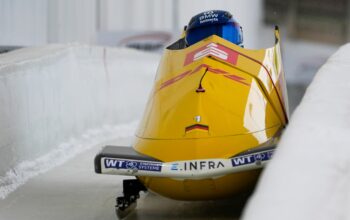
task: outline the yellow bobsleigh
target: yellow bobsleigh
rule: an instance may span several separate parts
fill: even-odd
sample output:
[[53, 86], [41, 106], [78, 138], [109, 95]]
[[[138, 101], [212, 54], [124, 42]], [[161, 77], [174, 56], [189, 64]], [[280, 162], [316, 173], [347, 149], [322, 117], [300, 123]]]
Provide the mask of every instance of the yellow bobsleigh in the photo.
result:
[[137, 180], [124, 180], [124, 196], [117, 199], [117, 208], [124, 210], [137, 199], [140, 190], [150, 190], [163, 196], [180, 200], [201, 200], [231, 197], [252, 187], [255, 183], [262, 166], [271, 159], [276, 142], [288, 121], [288, 104], [285, 80], [282, 66], [279, 31], [276, 27], [275, 32], [276, 44], [269, 49], [252, 50], [243, 48], [215, 35], [210, 36], [188, 47], [184, 45], [183, 38], [166, 48], [160, 63], [152, 92], [150, 96], [132, 148], [109, 146], [105, 147], [95, 158], [95, 169], [97, 173], [135, 176]]

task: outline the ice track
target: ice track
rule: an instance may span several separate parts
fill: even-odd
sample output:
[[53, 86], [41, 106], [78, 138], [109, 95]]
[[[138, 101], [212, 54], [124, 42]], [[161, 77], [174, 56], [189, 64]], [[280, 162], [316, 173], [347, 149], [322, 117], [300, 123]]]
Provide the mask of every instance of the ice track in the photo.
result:
[[[94, 174], [93, 159], [102, 144], [108, 144], [105, 142], [95, 146], [83, 153], [63, 164], [31, 179], [24, 185], [20, 187], [14, 192], [8, 195], [6, 199], [0, 200], [0, 220], [12, 219], [21, 220], [35, 220], [39, 219], [62, 220], [92, 219], [115, 220], [116, 216], [114, 211], [115, 197], [121, 194], [122, 190], [122, 179], [127, 177], [103, 175]], [[168, 199], [149, 193], [141, 195], [136, 211], [125, 219], [178, 219], [182, 218], [195, 219], [236, 219], [240, 214], [242, 207], [241, 200], [208, 201], [202, 202], [189, 202], [175, 201]], [[131, 142], [132, 137], [124, 137], [107, 143], [129, 146]]]

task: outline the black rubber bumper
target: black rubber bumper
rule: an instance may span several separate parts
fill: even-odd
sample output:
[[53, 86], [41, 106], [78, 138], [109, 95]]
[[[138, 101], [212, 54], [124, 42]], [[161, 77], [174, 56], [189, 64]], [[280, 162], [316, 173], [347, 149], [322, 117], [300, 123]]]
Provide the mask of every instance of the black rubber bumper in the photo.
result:
[[101, 158], [105, 157], [112, 158], [126, 159], [130, 159], [154, 162], [160, 162], [160, 161], [154, 158], [144, 155], [141, 154], [135, 151], [132, 147], [116, 146], [106, 146], [102, 148], [102, 149], [95, 157], [94, 161], [95, 171], [97, 173], [101, 173]]

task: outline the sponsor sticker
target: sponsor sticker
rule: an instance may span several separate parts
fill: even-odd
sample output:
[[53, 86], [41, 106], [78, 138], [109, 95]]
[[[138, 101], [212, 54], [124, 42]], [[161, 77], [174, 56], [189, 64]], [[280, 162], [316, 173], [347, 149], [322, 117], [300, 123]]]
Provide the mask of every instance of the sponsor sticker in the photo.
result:
[[212, 23], [213, 22], [218, 21], [219, 14], [214, 12], [215, 11], [207, 11], [209, 12], [204, 12], [202, 16], [199, 17], [199, 21], [201, 25], [202, 24], [210, 22]]
[[171, 170], [178, 170], [178, 167], [179, 163], [173, 163], [171, 166]]
[[238, 166], [251, 164], [256, 163], [261, 163], [262, 161], [266, 161], [271, 159], [273, 154], [273, 150], [269, 150], [271, 151], [260, 152], [247, 155], [239, 156], [235, 157], [231, 159], [232, 165], [234, 167]]
[[224, 163], [221, 161], [201, 160], [197, 160], [199, 161], [187, 161], [179, 163], [175, 163], [171, 164], [171, 170], [174, 171], [196, 171], [207, 170], [223, 168], [225, 167]]
[[127, 169], [149, 171], [153, 171], [160, 172], [162, 168], [162, 167], [161, 163], [151, 162], [142, 161], [138, 161], [126, 160], [109, 158], [105, 158], [104, 161], [105, 168], [123, 169]]

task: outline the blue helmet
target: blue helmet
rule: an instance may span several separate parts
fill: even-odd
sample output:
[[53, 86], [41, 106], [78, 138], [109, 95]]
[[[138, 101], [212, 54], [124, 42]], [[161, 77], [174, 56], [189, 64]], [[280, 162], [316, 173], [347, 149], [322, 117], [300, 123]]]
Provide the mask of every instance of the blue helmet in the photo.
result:
[[187, 27], [186, 32], [186, 37], [185, 39], [188, 46], [192, 45], [201, 40], [212, 35], [216, 35], [229, 41], [239, 46], [243, 46], [243, 36], [242, 29], [238, 22], [233, 18], [232, 14], [226, 11], [220, 10], [212, 10], [210, 11], [203, 12], [194, 16], [190, 21]]

